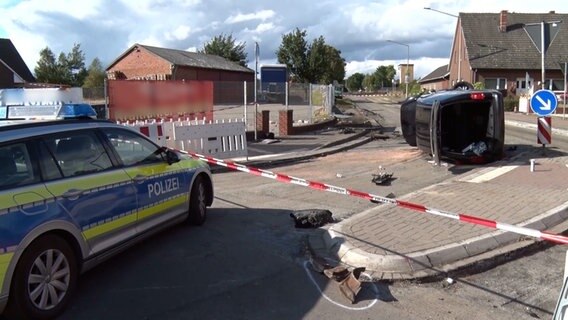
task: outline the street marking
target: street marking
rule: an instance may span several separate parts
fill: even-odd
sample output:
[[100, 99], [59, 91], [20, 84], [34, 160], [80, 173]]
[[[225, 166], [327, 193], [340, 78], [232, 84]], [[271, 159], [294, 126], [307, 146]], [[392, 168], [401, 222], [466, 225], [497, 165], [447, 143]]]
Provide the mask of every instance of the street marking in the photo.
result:
[[519, 166], [505, 166], [501, 167], [486, 173], [478, 176], [467, 181], [467, 182], [476, 183], [480, 183], [489, 181], [494, 179], [517, 168]]
[[[314, 285], [322, 296], [331, 303], [337, 306], [348, 310], [355, 311], [360, 311], [369, 309], [376, 304], [378, 300], [379, 292], [378, 288], [375, 283], [371, 283], [373, 290], [375, 293], [375, 298], [369, 305], [361, 307], [353, 307], [347, 306], [333, 300], [325, 294], [313, 277], [312, 272], [308, 267], [308, 261], [304, 261], [303, 266], [308, 276]], [[372, 280], [371, 277], [364, 273], [362, 273], [361, 276], [365, 276], [370, 282]]]

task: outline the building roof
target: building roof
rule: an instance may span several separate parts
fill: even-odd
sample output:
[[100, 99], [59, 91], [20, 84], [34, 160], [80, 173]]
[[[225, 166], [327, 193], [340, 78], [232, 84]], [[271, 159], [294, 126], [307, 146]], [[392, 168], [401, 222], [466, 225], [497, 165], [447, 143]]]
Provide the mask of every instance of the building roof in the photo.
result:
[[450, 73], [448, 69], [448, 64], [441, 66], [436, 69], [418, 81], [420, 83], [424, 83], [428, 82], [442, 79], [448, 77]]
[[182, 66], [187, 66], [199, 68], [223, 70], [239, 72], [254, 73], [254, 70], [242, 66], [236, 63], [219, 56], [215, 55], [192, 52], [181, 50], [156, 47], [138, 44], [135, 44], [115, 60], [107, 69], [109, 69], [127, 54], [137, 47], [143, 48], [163, 59], [175, 65]]
[[558, 25], [559, 31], [546, 52], [545, 61], [545, 68], [559, 70], [559, 63], [567, 61], [568, 57], [568, 14], [559, 14], [553, 13], [535, 14], [507, 12], [507, 32], [499, 32], [500, 13], [460, 13], [459, 17], [461, 22], [468, 56], [472, 69], [541, 69], [541, 54], [535, 46], [524, 28], [525, 24], [564, 20]]
[[0, 38], [0, 63], [3, 63], [5, 65], [26, 82], [34, 82], [36, 81], [34, 77], [10, 39]]

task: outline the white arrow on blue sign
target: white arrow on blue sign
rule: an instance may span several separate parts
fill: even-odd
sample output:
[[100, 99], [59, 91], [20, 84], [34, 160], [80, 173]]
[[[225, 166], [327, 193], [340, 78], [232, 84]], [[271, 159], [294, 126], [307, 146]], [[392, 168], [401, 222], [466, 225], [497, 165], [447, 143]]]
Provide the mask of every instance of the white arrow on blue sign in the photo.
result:
[[547, 116], [551, 114], [556, 110], [558, 103], [556, 95], [551, 90], [539, 90], [534, 93], [531, 98], [530, 103], [531, 108], [536, 115], [543, 116]]

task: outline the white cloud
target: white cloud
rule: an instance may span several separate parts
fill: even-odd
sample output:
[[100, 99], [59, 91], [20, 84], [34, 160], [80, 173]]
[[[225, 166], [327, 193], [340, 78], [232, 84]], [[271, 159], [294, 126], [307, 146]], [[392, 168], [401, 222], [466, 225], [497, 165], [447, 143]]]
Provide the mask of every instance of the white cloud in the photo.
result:
[[[357, 72], [365, 74], [374, 72], [379, 66], [384, 66], [393, 65], [398, 73], [398, 64], [406, 64], [406, 60], [366, 60], [362, 61], [351, 61], [346, 64], [346, 78]], [[421, 58], [417, 60], [410, 60], [410, 64], [414, 64], [414, 79], [422, 78], [433, 71], [437, 68], [448, 63], [448, 59], [444, 58]], [[396, 74], [398, 78], [400, 75]]]
[[187, 39], [190, 34], [191, 30], [191, 27], [183, 25], [179, 25], [173, 32], [166, 32], [166, 39], [171, 40], [173, 39], [178, 40], [183, 40]]
[[251, 4], [240, 1], [203, 0], [90, 0], [86, 1], [66, 0], [28, 0], [24, 1], [0, 0], [0, 30], [4, 30], [5, 36], [11, 39], [31, 70], [35, 67], [41, 49], [47, 46], [57, 55], [61, 52], [68, 52], [75, 43], [80, 43], [85, 54], [87, 65], [95, 56], [108, 64], [133, 43], [137, 43], [181, 49], [199, 47], [214, 36], [222, 33], [231, 34], [240, 42], [246, 42], [249, 61], [254, 60], [254, 42], [261, 43], [261, 60], [276, 62], [275, 52], [280, 44], [282, 33], [298, 28], [308, 31], [308, 42], [320, 35], [324, 36], [327, 43], [339, 49], [347, 62], [347, 75], [357, 72], [372, 72], [378, 65], [406, 63], [406, 48], [385, 41], [389, 39], [410, 44], [410, 60], [415, 64], [416, 76], [423, 76], [445, 63], [449, 56], [451, 43], [456, 24], [455, 18], [422, 8], [429, 7], [453, 14], [461, 12], [498, 12], [503, 9], [513, 12], [546, 12], [553, 10], [568, 14], [568, 3], [564, 0], [550, 0], [545, 3], [510, 0], [388, 0], [375, 1], [361, 0], [328, 0], [317, 2], [307, 2], [303, 0], [268, 0]]
[[225, 23], [234, 24], [232, 23], [244, 22], [254, 20], [259, 20], [264, 21], [268, 19], [273, 17], [276, 13], [272, 10], [262, 10], [255, 13], [244, 14], [238, 13], [237, 15], [229, 16], [225, 21]]

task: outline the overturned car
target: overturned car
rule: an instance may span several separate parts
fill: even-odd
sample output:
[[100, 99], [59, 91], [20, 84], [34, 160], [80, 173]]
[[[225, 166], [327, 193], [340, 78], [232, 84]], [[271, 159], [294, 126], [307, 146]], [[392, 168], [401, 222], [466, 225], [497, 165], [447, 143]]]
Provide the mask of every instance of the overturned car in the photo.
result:
[[486, 163], [501, 159], [504, 149], [504, 111], [502, 94], [494, 90], [461, 90], [457, 89], [432, 93], [405, 100], [401, 105], [401, 124], [403, 136], [409, 145], [414, 146], [432, 155], [438, 164], [441, 159], [456, 163]]

